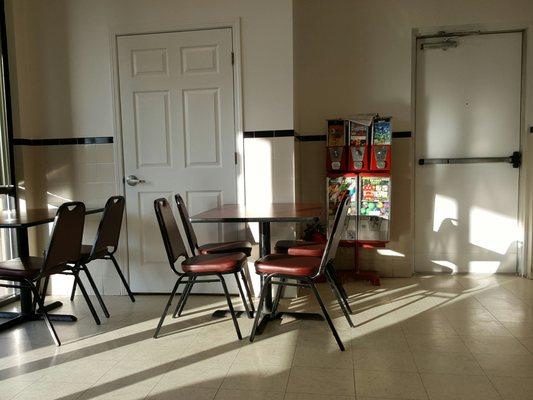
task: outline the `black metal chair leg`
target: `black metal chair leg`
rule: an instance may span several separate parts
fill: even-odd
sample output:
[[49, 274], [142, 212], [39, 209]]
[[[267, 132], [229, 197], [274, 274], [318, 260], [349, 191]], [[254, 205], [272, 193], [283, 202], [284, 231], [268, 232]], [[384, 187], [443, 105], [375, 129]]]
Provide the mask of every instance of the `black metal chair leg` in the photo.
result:
[[123, 274], [113, 254], [110, 254], [109, 257], [113, 263], [116, 270], [132, 302], [135, 302], [135, 298]]
[[49, 284], [50, 278], [50, 276], [46, 276], [41, 292], [41, 297], [44, 303], [46, 297]]
[[247, 293], [248, 299], [251, 308], [252, 316], [251, 316], [253, 319], [253, 314], [255, 314], [255, 310], [254, 303], [249, 283], [243, 270], [240, 271], [240, 272], [243, 283], [245, 287], [245, 289]]
[[29, 287], [30, 287], [42, 313], [44, 317], [45, 322], [52, 337], [56, 345], [56, 346], [60, 346], [61, 342], [54, 327], [51, 322], [48, 314], [45, 308], [44, 303], [42, 299], [39, 294], [39, 292], [35, 286], [30, 282], [28, 282]]
[[250, 336], [250, 342], [253, 342], [255, 338], [256, 332], [259, 322], [259, 320], [261, 316], [261, 312], [266, 295], [266, 288], [269, 287], [269, 283], [271, 279], [269, 275], [266, 279], [262, 279], [263, 283], [261, 289], [259, 302], [255, 317], [254, 322]]
[[75, 280], [77, 283], [87, 304], [92, 315], [97, 325], [101, 325], [101, 322], [92, 303], [84, 286], [79, 275], [79, 271], [75, 271], [77, 272], [74, 272]]
[[96, 285], [91, 274], [90, 273], [87, 267], [88, 266], [84, 264], [81, 268], [84, 271], [98, 301], [103, 311], [105, 316], [109, 319], [110, 315], [106, 306]]
[[348, 296], [344, 288], [344, 287], [338, 278], [336, 271], [333, 265], [331, 264], [325, 269], [330, 271], [330, 277], [332, 278], [333, 282], [337, 288], [337, 289], [341, 295], [343, 301], [347, 310], [350, 314], [353, 314], [353, 310], [352, 312], [348, 299]]
[[181, 296], [179, 302], [173, 315], [174, 319], [176, 316], [181, 316], [193, 287], [196, 278], [197, 277], [193, 276], [188, 283]]
[[189, 285], [191, 285], [191, 281], [189, 280], [188, 280], [184, 289], [180, 296], [174, 312], [172, 316], [174, 318], [176, 318], [180, 309], [182, 303], [187, 295], [187, 290], [188, 292]]
[[183, 275], [178, 278], [172, 291], [170, 296], [169, 297], [163, 313], [161, 317], [153, 337], [155, 338], [156, 340], [158, 336], [169, 308], [175, 295], [178, 288], [184, 276], [185, 275]]
[[238, 323], [237, 319], [231, 300], [225, 281], [222, 275], [218, 273], [218, 276], [221, 282], [227, 301], [228, 305], [237, 334], [239, 340], [243, 339], [242, 338], [241, 332]]
[[[41, 290], [41, 280], [43, 279], [40, 279], [36, 281], [35, 285], [37, 292], [40, 292]], [[35, 310], [37, 305], [37, 299], [34, 295], [33, 297], [32, 306], [32, 310]]]
[[70, 297], [70, 301], [73, 301], [74, 299], [77, 287], [77, 283], [75, 279], [74, 281]]
[[338, 303], [344, 315], [347, 320], [350, 327], [354, 327], [354, 325], [348, 312], [348, 311], [345, 306], [341, 295], [336, 285], [335, 284], [330, 272], [326, 269], [325, 273], [326, 279], [337, 300]]
[[325, 306], [311, 278], [306, 281], [310, 286], [313, 291], [318, 302], [321, 308], [323, 315], [326, 320], [341, 351], [345, 351], [345, 348], [332, 322]]
[[251, 313], [249, 305], [245, 295], [239, 278], [238, 273], [234, 273], [234, 277], [235, 277], [240, 295], [241, 298], [247, 314], [249, 318], [253, 318], [253, 314]]
[[[283, 294], [285, 286], [281, 284], [279, 286], [278, 284], [278, 289], [276, 293], [276, 296], [274, 300], [272, 310], [272, 315], [274, 316], [276, 314], [279, 304], [281, 298]], [[286, 278], [281, 278], [281, 282], [285, 282], [286, 280]]]

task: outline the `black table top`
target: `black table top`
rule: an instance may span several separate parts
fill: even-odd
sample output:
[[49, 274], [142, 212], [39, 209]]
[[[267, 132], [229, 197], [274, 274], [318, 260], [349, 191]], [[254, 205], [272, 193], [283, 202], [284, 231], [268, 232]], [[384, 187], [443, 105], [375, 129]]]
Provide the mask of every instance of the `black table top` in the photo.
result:
[[191, 222], [196, 223], [231, 222], [292, 222], [317, 220], [321, 215], [323, 211], [323, 206], [319, 204], [293, 203], [270, 203], [272, 204], [250, 206], [231, 204], [227, 204], [195, 215], [190, 218]]
[[[30, 227], [53, 222], [57, 212], [57, 210], [40, 208], [41, 209], [28, 209], [24, 212], [18, 213], [6, 211], [0, 212], [0, 228], [7, 228]], [[86, 210], [86, 215], [103, 212], [104, 208], [91, 208]]]

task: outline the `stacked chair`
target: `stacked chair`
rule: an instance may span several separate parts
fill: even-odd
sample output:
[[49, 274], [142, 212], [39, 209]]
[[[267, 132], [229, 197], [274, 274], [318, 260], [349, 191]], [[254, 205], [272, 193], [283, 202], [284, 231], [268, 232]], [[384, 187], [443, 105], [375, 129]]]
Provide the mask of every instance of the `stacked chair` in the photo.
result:
[[[349, 194], [344, 193], [339, 204], [328, 240], [320, 255], [317, 251], [311, 255], [303, 254], [294, 254], [294, 251], [289, 254], [273, 254], [265, 256], [255, 262], [256, 273], [262, 275], [263, 283], [258, 307], [249, 341], [254, 342], [254, 340], [267, 290], [270, 290], [270, 284], [279, 285], [272, 312], [276, 312], [280, 300], [282, 288], [289, 285], [310, 288], [313, 292], [319, 304], [325, 318], [341, 351], [346, 350], [333, 324], [325, 306], [314, 283], [314, 279], [324, 275], [336, 297], [340, 307], [349, 324], [353, 326], [344, 297], [341, 293], [340, 285], [334, 276], [333, 263], [347, 215], [349, 204]], [[295, 280], [297, 284], [287, 282], [287, 280]]]
[[[185, 288], [180, 298], [174, 315], [179, 315], [183, 309], [186, 300], [194, 284], [206, 282], [221, 282], [236, 331], [238, 339], [242, 339], [242, 336], [224, 277], [231, 274], [236, 279], [243, 302], [247, 310], [252, 309], [253, 303], [249, 297], [250, 305], [249, 309], [238, 276], [247, 260], [247, 254], [243, 252], [216, 253], [206, 253], [195, 255], [188, 253], [186, 244], [183, 239], [169, 203], [165, 198], [160, 198], [154, 201], [154, 207], [168, 259], [170, 267], [177, 276], [177, 279], [154, 334], [154, 338], [157, 338], [166, 316], [180, 284], [185, 284]], [[187, 228], [188, 223], [184, 223], [188, 243], [194, 243], [194, 239], [190, 235], [193, 227]], [[186, 215], [186, 209], [181, 199], [177, 195], [178, 208], [181, 208], [180, 215]], [[178, 270], [176, 263], [179, 259], [183, 259], [181, 266], [182, 271]], [[250, 293], [246, 280], [244, 282], [247, 287], [247, 292]], [[210, 276], [216, 278], [205, 279]], [[199, 251], [196, 246], [194, 251]]]
[[[112, 196], [107, 200], [102, 217], [99, 224], [95, 240], [92, 245], [83, 244], [81, 248], [80, 261], [80, 268], [85, 274], [99, 302], [106, 317], [110, 316], [106, 306], [96, 286], [87, 266], [91, 261], [98, 260], [111, 260], [119, 277], [125, 288], [132, 302], [135, 302], [135, 298], [122, 272], [114, 255], [118, 248], [120, 234], [125, 206], [125, 198], [122, 196]], [[76, 291], [77, 283], [75, 279], [70, 299], [73, 300]]]
[[[252, 245], [249, 241], [237, 241], [210, 243], [199, 246], [196, 234], [190, 221], [189, 214], [185, 203], [180, 195], [176, 193], [175, 200], [184, 229], [191, 249], [192, 255], [213, 254], [244, 253], [247, 257], [251, 257]], [[239, 272], [246, 290], [250, 305], [249, 309], [237, 274], [235, 274], [239, 291], [249, 317], [252, 318], [255, 311], [250, 289], [243, 268]], [[191, 291], [193, 283], [188, 283], [173, 316], [180, 316], [184, 306]]]

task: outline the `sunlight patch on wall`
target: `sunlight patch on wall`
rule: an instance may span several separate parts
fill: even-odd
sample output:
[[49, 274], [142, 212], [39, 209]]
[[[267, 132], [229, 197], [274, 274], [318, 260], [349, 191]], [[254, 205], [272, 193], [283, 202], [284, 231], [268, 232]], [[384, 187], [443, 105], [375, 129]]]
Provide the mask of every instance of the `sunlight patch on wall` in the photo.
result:
[[449, 261], [445, 260], [431, 260], [431, 262], [436, 264], [442, 267], [450, 269], [451, 272], [457, 272], [458, 270], [458, 266], [455, 264]]
[[457, 201], [452, 198], [438, 194], [436, 194], [434, 204], [433, 229], [434, 232], [438, 232], [443, 222], [448, 219], [451, 220], [452, 224], [456, 226], [458, 225], [458, 208]]
[[519, 229], [516, 221], [516, 217], [510, 217], [479, 207], [473, 206], [469, 213], [469, 239], [470, 243], [483, 248], [504, 255], [510, 247], [519, 240]]
[[468, 267], [468, 271], [471, 273], [475, 273], [492, 274], [498, 272], [500, 265], [500, 261], [470, 261]]

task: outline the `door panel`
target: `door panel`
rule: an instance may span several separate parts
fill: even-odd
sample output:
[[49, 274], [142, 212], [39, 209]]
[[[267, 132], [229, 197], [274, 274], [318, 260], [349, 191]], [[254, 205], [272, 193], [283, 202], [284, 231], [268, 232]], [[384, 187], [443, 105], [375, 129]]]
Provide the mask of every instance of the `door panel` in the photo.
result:
[[[420, 40], [417, 52], [417, 86], [415, 159], [428, 158], [506, 157], [520, 149], [521, 54], [522, 50], [522, 36], [519, 32], [470, 36], [457, 38], [458, 46], [444, 51], [440, 49], [420, 49]], [[517, 264], [517, 243], [519, 236], [517, 219], [519, 170], [506, 163], [461, 164], [416, 165], [415, 204], [415, 267], [416, 271], [457, 272], [515, 272]]]
[[[174, 205], [173, 194], [180, 193], [187, 203], [191, 215], [225, 203], [237, 203], [236, 172], [234, 157], [235, 144], [233, 69], [231, 60], [232, 46], [231, 29], [211, 29], [213, 30], [124, 36], [118, 38], [118, 53], [125, 176], [134, 175], [146, 182], [133, 186], [126, 185], [130, 273], [132, 290], [140, 292], [168, 292], [172, 287], [174, 279], [167, 261], [153, 207], [153, 200], [164, 196]], [[235, 230], [213, 224], [195, 227], [200, 243], [235, 239]], [[218, 285], [206, 286], [201, 290], [218, 291]]]

